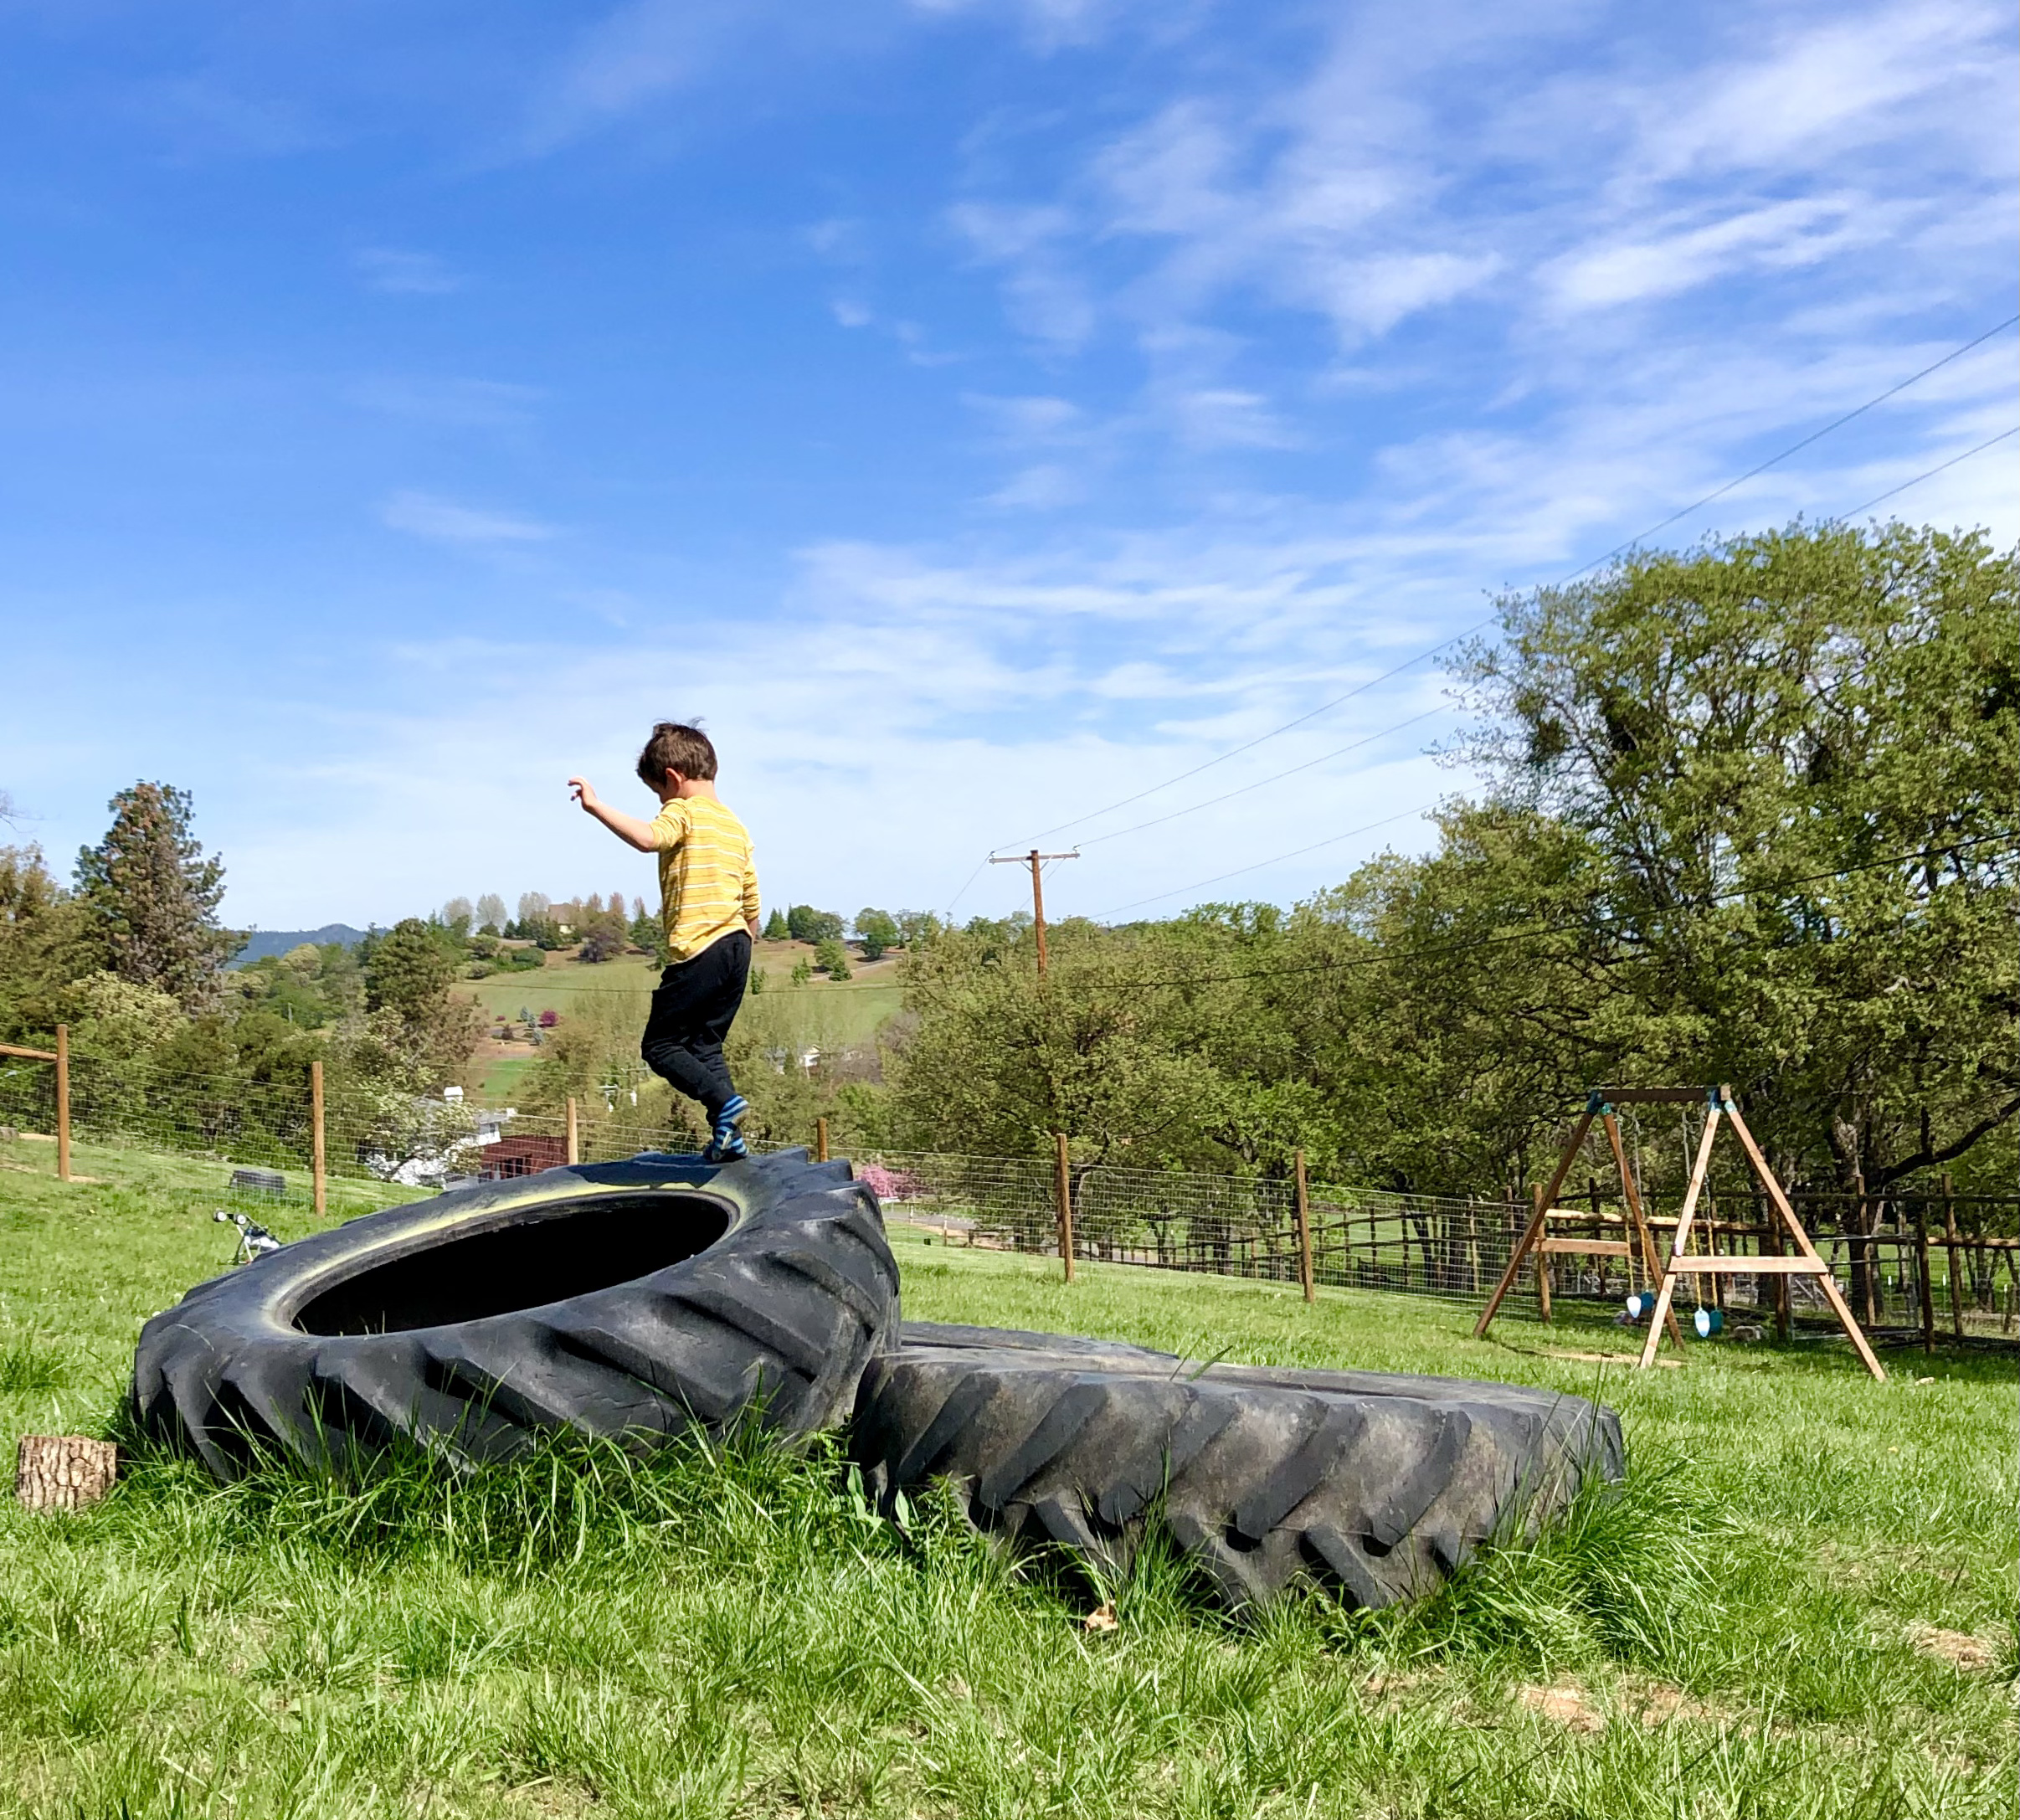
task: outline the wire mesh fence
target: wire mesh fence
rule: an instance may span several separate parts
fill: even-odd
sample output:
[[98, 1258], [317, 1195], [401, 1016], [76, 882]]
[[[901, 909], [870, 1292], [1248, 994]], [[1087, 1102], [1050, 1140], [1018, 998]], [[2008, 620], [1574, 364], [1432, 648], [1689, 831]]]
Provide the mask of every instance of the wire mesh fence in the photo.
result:
[[[1797, 1193], [1797, 1208], [1855, 1313], [1867, 1325], [2012, 1333], [2020, 1308], [2020, 1199], [1909, 1187], [1880, 1194]], [[333, 1080], [320, 1107], [325, 1171], [344, 1210], [366, 1204], [380, 1188], [418, 1192], [666, 1149], [673, 1140], [664, 1124], [644, 1124], [598, 1095], [565, 1110], [513, 1111]], [[307, 1200], [316, 1154], [316, 1098], [307, 1079], [162, 1074], [80, 1057], [69, 1062], [69, 1126], [76, 1143], [210, 1159], [234, 1165], [226, 1204], [252, 1213]], [[1072, 1164], [1067, 1176], [1076, 1257], [1157, 1269], [1298, 1283], [1303, 1263], [1295, 1187], [1288, 1179]], [[1305, 1202], [1314, 1284], [1479, 1301], [1498, 1281], [1531, 1211], [1525, 1200], [1398, 1193], [1313, 1181]], [[1060, 1185], [1053, 1159], [856, 1149], [853, 1165], [892, 1217], [922, 1223], [950, 1243], [1056, 1257], [1061, 1229]], [[1741, 1257], [1785, 1248], [1755, 1187], [1716, 1187], [1700, 1211], [1693, 1246]], [[1617, 1303], [1646, 1281], [1640, 1259], [1558, 1255], [1525, 1263], [1517, 1292], [1534, 1293], [1537, 1268], [1549, 1270], [1555, 1298]], [[1785, 1285], [1794, 1318], [1826, 1314], [1814, 1281], [1742, 1270], [1694, 1279], [1688, 1292], [1722, 1309], [1769, 1311]], [[0, 1062], [0, 1134], [49, 1136], [58, 1121], [54, 1073], [46, 1062]], [[1550, 1229], [1557, 1236], [1625, 1236], [1622, 1211], [1594, 1190], [1586, 1206], [1557, 1209]], [[1673, 1219], [1650, 1217], [1658, 1250], [1667, 1250]]]

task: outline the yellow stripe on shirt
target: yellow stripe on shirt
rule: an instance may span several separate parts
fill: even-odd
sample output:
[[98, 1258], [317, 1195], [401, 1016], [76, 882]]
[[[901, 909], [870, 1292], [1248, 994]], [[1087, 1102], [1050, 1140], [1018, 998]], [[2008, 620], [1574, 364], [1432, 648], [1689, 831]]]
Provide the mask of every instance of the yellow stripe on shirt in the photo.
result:
[[666, 802], [650, 825], [658, 856], [662, 900], [661, 923], [666, 949], [671, 962], [686, 961], [758, 917], [759, 898], [750, 835], [741, 822], [726, 806], [711, 798], [694, 797]]

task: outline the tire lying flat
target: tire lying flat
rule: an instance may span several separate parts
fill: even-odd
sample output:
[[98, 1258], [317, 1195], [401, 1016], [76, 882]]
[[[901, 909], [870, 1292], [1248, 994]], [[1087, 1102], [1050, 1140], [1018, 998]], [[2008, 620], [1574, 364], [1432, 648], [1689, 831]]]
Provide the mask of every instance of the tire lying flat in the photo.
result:
[[814, 1164], [798, 1149], [715, 1168], [691, 1157], [643, 1156], [625, 1163], [558, 1169], [359, 1217], [202, 1284], [145, 1326], [136, 1353], [132, 1405], [143, 1432], [193, 1449], [220, 1478], [236, 1476], [258, 1444], [277, 1446], [306, 1458], [381, 1446], [398, 1433], [480, 1460], [511, 1458], [541, 1429], [630, 1437], [722, 1430], [751, 1412], [787, 1437], [838, 1426], [847, 1419], [864, 1364], [891, 1338], [898, 1319], [897, 1277], [873, 1193], [851, 1181], [846, 1161]]
[[870, 1361], [857, 1396], [853, 1454], [888, 1510], [897, 1492], [939, 1478], [953, 1483], [977, 1526], [1014, 1540], [1063, 1544], [1110, 1574], [1124, 1571], [1153, 1514], [1233, 1608], [1262, 1604], [1305, 1578], [1331, 1584], [1354, 1607], [1379, 1607], [1433, 1590], [1487, 1540], [1534, 1530], [1591, 1475], [1617, 1478], [1624, 1460], [1617, 1416], [1583, 1399], [1503, 1385], [1378, 1373], [1278, 1370], [1216, 1365], [1202, 1369], [1164, 1354], [1099, 1342], [1005, 1330], [906, 1324], [897, 1348]]

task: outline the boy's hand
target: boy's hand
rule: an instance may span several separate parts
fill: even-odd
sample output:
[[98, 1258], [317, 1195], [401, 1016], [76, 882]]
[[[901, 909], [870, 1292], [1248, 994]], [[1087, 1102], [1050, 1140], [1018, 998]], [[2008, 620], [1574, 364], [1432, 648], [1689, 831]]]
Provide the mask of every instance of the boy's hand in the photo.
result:
[[628, 844], [640, 851], [651, 852], [657, 849], [651, 825], [602, 803], [587, 779], [574, 776], [568, 780], [572, 799]]

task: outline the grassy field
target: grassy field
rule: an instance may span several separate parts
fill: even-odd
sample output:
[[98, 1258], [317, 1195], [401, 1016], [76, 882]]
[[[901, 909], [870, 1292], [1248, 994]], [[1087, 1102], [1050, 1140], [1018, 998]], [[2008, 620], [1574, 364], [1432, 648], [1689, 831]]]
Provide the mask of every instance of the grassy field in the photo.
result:
[[[902, 993], [896, 979], [897, 958], [892, 955], [872, 966], [858, 965], [849, 982], [833, 982], [818, 974], [803, 987], [792, 987], [789, 975], [795, 962], [813, 958], [810, 944], [791, 942], [758, 942], [752, 965], [765, 974], [763, 990], [746, 998], [746, 1014], [781, 1031], [781, 1041], [798, 1034], [822, 1047], [851, 1047], [869, 1043], [878, 1027], [901, 1008]], [[645, 956], [630, 955], [588, 965], [565, 954], [551, 954], [541, 969], [500, 974], [459, 987], [494, 1018], [517, 1020], [522, 1011], [554, 1010], [561, 1018], [589, 1015], [621, 1001], [642, 1029], [645, 997], [659, 980], [659, 969]], [[486, 1102], [504, 1103], [536, 1052], [514, 1044], [510, 1050], [484, 1053], [479, 1091]]]
[[[565, 1016], [587, 992], [634, 995], [649, 993], [658, 983], [660, 969], [647, 957], [629, 954], [600, 964], [584, 964], [565, 954], [553, 954], [541, 969], [500, 974], [458, 987], [496, 1017], [516, 1017], [523, 1008], [537, 1012], [551, 1008]], [[854, 1027], [866, 1036], [897, 1006], [900, 995], [894, 956], [866, 969], [859, 964], [849, 982], [833, 982], [818, 974], [803, 988], [791, 989], [789, 974], [796, 959], [811, 959], [813, 949], [804, 943], [762, 941], [755, 945], [753, 966], [765, 972], [765, 994], [802, 993], [853, 1006]]]
[[[897, 1228], [908, 1315], [1100, 1333], [1234, 1360], [1437, 1370], [1563, 1386], [1620, 1407], [1634, 1459], [1628, 1486], [1533, 1548], [1494, 1556], [1424, 1606], [1370, 1618], [1313, 1596], [1248, 1625], [1223, 1619], [1154, 1553], [1117, 1593], [1118, 1628], [1090, 1629], [1091, 1595], [1055, 1565], [1005, 1562], [933, 1509], [902, 1537], [866, 1515], [830, 1458], [682, 1447], [645, 1462], [588, 1448], [465, 1478], [413, 1463], [363, 1488], [277, 1473], [220, 1491], [186, 1463], [138, 1454], [109, 1504], [80, 1518], [0, 1515], [0, 1812], [40, 1816], [753, 1815], [1642, 1817], [1991, 1816], [2014, 1812], [2014, 1370], [2010, 1359], [1893, 1353], [1893, 1381], [1870, 1385], [1841, 1345], [1699, 1347], [1682, 1368], [1637, 1375], [1581, 1355], [1617, 1350], [1611, 1328], [1504, 1318], [1484, 1344], [1458, 1305], [1338, 1293], [1310, 1308], [1280, 1287], [1088, 1266], [1069, 1289], [1041, 1261], [948, 1247]], [[56, 1185], [46, 1144], [0, 1145], [0, 1410], [8, 1433], [103, 1427], [113, 1416], [140, 1320], [224, 1262], [230, 1234], [212, 1222], [222, 1169], [80, 1149], [86, 1185]], [[273, 1221], [292, 1236], [306, 1215], [290, 1204]]]

